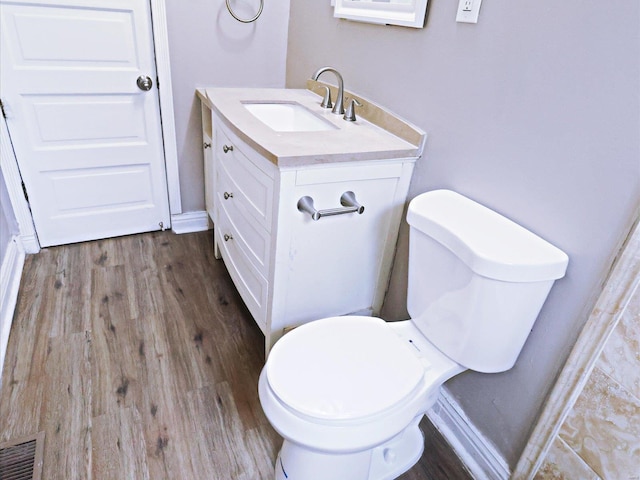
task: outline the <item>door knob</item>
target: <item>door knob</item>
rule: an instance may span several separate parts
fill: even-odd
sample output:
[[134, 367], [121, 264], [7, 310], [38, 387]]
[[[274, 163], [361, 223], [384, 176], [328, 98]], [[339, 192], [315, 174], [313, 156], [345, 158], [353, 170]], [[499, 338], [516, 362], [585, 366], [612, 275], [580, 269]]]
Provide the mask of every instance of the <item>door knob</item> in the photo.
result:
[[142, 75], [138, 77], [136, 82], [139, 89], [144, 90], [142, 91], [147, 91], [151, 89], [153, 84], [152, 79], [148, 76], [142, 76]]

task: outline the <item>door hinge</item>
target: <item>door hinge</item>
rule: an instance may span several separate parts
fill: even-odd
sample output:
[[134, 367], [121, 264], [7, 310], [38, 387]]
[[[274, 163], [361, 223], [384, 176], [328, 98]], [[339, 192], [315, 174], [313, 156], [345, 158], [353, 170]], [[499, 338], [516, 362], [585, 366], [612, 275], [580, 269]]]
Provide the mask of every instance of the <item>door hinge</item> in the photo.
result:
[[5, 110], [4, 105], [1, 99], [0, 100], [0, 109], [3, 117], [6, 119], [7, 117]]
[[27, 192], [26, 187], [23, 181], [21, 181], [21, 184], [24, 195], [27, 202], [29, 201], [28, 193]]

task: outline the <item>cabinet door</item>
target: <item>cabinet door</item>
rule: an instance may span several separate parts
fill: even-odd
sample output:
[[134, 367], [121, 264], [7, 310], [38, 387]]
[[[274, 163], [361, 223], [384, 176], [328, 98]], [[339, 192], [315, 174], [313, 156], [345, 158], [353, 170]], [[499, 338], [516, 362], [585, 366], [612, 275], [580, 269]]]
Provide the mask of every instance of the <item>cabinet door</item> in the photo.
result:
[[386, 287], [386, 263], [390, 262], [397, 235], [396, 219], [401, 215], [404, 198], [398, 201], [400, 187], [402, 174], [402, 164], [389, 164], [381, 166], [336, 167], [316, 172], [310, 171], [298, 172], [293, 198], [308, 196], [313, 198], [316, 210], [340, 208], [340, 196], [347, 191], [353, 191], [359, 203], [365, 207], [364, 212], [325, 217], [315, 221], [307, 214], [298, 211], [296, 205], [292, 205], [286, 215], [290, 230], [290, 239], [288, 253], [288, 272], [284, 317], [299, 323], [328, 316], [373, 310], [377, 289]]

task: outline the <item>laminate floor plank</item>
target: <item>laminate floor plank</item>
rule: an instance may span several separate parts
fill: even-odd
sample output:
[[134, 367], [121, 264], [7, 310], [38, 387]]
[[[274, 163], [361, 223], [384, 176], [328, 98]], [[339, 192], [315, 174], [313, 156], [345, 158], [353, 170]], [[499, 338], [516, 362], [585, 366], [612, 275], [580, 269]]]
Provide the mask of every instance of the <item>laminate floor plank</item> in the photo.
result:
[[[244, 431], [238, 415], [230, 389], [226, 382], [222, 382], [212, 387], [208, 387], [194, 392], [190, 392], [188, 396], [188, 416], [191, 420], [192, 433], [194, 434], [194, 443], [197, 453], [194, 457], [198, 471], [206, 471], [207, 465], [216, 465], [217, 473], [227, 472], [230, 478], [238, 479], [243, 478], [258, 478], [255, 473], [256, 468], [253, 459], [248, 453], [244, 441]], [[202, 419], [206, 419], [205, 423], [209, 428], [202, 428]]]
[[169, 359], [172, 365], [172, 370], [175, 374], [178, 388], [184, 391], [192, 391], [211, 384], [214, 380], [204, 358], [200, 355], [200, 351], [204, 334], [195, 330], [191, 317], [183, 322], [175, 322], [176, 311], [169, 310], [162, 315], [165, 323], [167, 342], [169, 349]]
[[142, 375], [144, 359], [139, 359], [139, 337], [135, 329], [135, 325], [120, 325], [117, 329], [111, 330], [109, 326], [112, 326], [111, 319], [99, 319], [96, 326], [91, 330], [92, 346], [91, 353], [92, 357], [91, 368], [92, 385], [94, 393], [92, 404], [92, 415], [97, 416], [105, 414], [121, 408], [133, 406], [141, 397], [141, 392], [144, 387]]
[[44, 387], [43, 382], [17, 382], [12, 385], [7, 385], [3, 379], [2, 393], [3, 401], [0, 405], [0, 443], [19, 438], [25, 437], [40, 431], [40, 426], [41, 408], [43, 404]]
[[[75, 246], [61, 250], [57, 258], [55, 276], [53, 281], [52, 300], [51, 306], [46, 309], [50, 317], [49, 337], [54, 337], [71, 333], [82, 333], [88, 329], [91, 312], [91, 270], [87, 256], [81, 247]], [[47, 291], [51, 290], [50, 283], [48, 283]]]
[[144, 432], [150, 476], [153, 479], [194, 478], [191, 463], [191, 455], [187, 442], [189, 438], [188, 429], [184, 424], [186, 420], [182, 398], [187, 392], [171, 357], [170, 348], [165, 330], [165, 321], [159, 321], [155, 329], [147, 328], [142, 331], [145, 347], [144, 352], [138, 352], [141, 357], [138, 376], [142, 387], [137, 405], [140, 410]]
[[8, 343], [5, 364], [10, 366], [8, 377], [3, 376], [4, 382], [8, 381], [10, 385], [18, 381], [27, 381], [32, 378], [38, 378], [41, 374], [41, 368], [44, 364], [44, 358], [46, 354], [49, 337], [49, 322], [50, 316], [46, 313], [51, 307], [50, 298], [54, 295], [52, 287], [54, 280], [54, 275], [41, 275], [37, 281], [30, 282], [30, 288], [18, 295], [25, 300], [18, 302], [10, 335], [13, 340]]
[[123, 253], [127, 276], [127, 289], [131, 311], [134, 317], [140, 320], [147, 318], [153, 318], [162, 311], [162, 293], [159, 287], [158, 268], [154, 255], [155, 251], [154, 242], [151, 234], [126, 237], [128, 246]]
[[40, 430], [45, 431], [43, 469], [43, 478], [87, 479], [91, 478], [91, 428], [92, 424], [91, 407], [92, 398], [90, 352], [91, 341], [88, 332], [71, 334], [51, 339], [45, 367], [46, 373], [43, 399], [45, 399], [41, 413]]
[[[108, 479], [146, 480], [272, 480], [276, 455], [282, 441], [264, 416], [258, 399], [257, 384], [264, 359], [264, 338], [236, 291], [222, 261], [214, 259], [211, 231], [179, 236], [166, 231], [44, 249], [26, 260], [4, 367], [0, 404], [0, 441], [45, 431], [43, 477], [49, 480]], [[434, 434], [435, 448], [429, 444], [421, 462], [400, 478], [404, 480], [468, 479], [443, 439]], [[422, 428], [431, 428], [426, 419]]]
[[246, 430], [245, 437], [246, 448], [252, 456], [257, 467], [260, 476], [255, 478], [266, 480], [273, 480], [274, 476], [274, 461], [281, 445], [281, 439], [269, 424], [264, 424], [254, 429]]
[[22, 283], [26, 287], [21, 291], [7, 348], [1, 398], [6, 400], [0, 402], [0, 442], [25, 436], [39, 431], [44, 386], [43, 381], [45, 376], [44, 369], [50, 342], [48, 331], [49, 324], [47, 312], [48, 299], [53, 293], [51, 288], [45, 286], [52, 283], [54, 267], [50, 265], [36, 266], [31, 257], [25, 262], [25, 270], [38, 277]]
[[113, 413], [101, 415], [93, 418], [91, 435], [92, 451], [92, 468], [93, 478], [104, 480], [118, 480], [125, 479], [150, 480], [146, 454], [147, 450], [144, 437], [141, 417], [136, 407], [134, 407], [118, 409]]

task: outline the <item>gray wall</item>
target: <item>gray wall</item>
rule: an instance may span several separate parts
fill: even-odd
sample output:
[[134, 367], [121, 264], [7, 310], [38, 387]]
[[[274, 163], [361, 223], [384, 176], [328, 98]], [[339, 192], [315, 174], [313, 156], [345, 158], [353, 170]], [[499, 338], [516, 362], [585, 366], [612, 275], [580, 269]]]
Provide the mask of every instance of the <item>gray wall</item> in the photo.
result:
[[[234, 87], [283, 87], [285, 79], [285, 64], [289, 6], [288, 2], [266, 0], [262, 16], [253, 24], [242, 24], [233, 19], [227, 11], [224, 0], [166, 0], [171, 68], [182, 205], [184, 212], [204, 210], [204, 187], [200, 103], [195, 94], [196, 87], [203, 86]], [[238, 13], [249, 18], [257, 9], [260, 0], [231, 1], [238, 9]]]
[[[483, 2], [478, 25], [455, 23], [457, 1], [431, 0], [425, 29], [377, 26], [334, 19], [328, 1], [291, 0], [286, 86], [299, 88], [317, 67], [327, 64], [337, 67], [344, 75], [346, 88], [375, 100], [428, 132], [427, 148], [414, 173], [410, 196], [435, 188], [451, 188], [493, 208], [558, 246], [571, 257], [566, 277], [556, 283], [515, 368], [503, 374], [487, 375], [467, 371], [447, 385], [472, 422], [493, 442], [511, 466], [515, 465], [542, 405], [583, 324], [636, 203], [640, 200], [640, 79], [639, 3], [634, 1], [589, 2], [581, 0], [521, 2], [494, 0]], [[383, 314], [388, 319], [406, 318], [407, 225], [402, 227], [393, 275]]]

